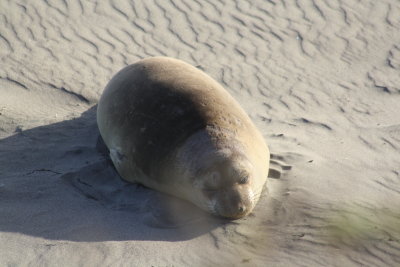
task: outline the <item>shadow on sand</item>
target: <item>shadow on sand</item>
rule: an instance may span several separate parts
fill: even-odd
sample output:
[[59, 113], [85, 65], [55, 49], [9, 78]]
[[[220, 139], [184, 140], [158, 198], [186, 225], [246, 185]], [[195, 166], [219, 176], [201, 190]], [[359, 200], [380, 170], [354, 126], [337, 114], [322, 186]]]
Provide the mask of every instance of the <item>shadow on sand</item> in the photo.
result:
[[0, 232], [16, 232], [26, 235], [41, 237], [46, 239], [80, 241], [153, 240], [176, 241], [191, 239], [206, 233], [217, 227], [227, 223], [202, 212], [191, 204], [138, 185], [126, 183], [120, 179], [106, 155], [106, 149], [100, 138], [96, 123], [96, 107], [92, 107], [78, 118], [22, 131], [17, 129], [15, 134], [0, 141], [0, 203]]

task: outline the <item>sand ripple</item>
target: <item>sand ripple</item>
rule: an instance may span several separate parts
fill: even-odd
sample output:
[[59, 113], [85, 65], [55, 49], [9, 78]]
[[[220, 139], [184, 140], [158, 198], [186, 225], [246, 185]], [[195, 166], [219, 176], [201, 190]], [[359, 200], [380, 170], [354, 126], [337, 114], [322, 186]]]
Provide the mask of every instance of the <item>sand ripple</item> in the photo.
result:
[[[47, 0], [43, 1], [3, 0], [0, 4], [0, 167], [0, 265], [55, 265], [61, 262], [73, 265], [211, 266], [397, 266], [400, 261], [400, 158], [398, 153], [400, 145], [400, 4], [398, 0], [366, 1], [348, 0], [262, 1], [197, 1], [181, 0], [117, 1]], [[96, 146], [98, 135], [93, 108], [107, 82], [117, 70], [143, 57], [162, 55], [180, 58], [204, 70], [227, 88], [243, 106], [261, 130], [269, 144], [272, 152], [269, 188], [252, 216], [231, 223], [216, 221], [195, 213], [183, 218], [172, 216], [192, 209], [175, 203], [158, 207], [160, 201], [153, 192], [121, 182]]]

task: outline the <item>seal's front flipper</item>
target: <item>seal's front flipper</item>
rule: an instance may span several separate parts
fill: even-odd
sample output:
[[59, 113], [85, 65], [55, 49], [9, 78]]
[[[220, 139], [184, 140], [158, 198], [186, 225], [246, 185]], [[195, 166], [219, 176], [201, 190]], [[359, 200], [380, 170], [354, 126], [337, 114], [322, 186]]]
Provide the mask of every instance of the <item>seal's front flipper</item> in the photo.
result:
[[110, 148], [110, 153], [109, 151], [110, 157], [114, 165], [117, 170], [123, 169], [124, 161], [126, 160], [126, 156], [122, 153], [120, 148]]
[[144, 175], [142, 171], [138, 168], [137, 167], [133, 159], [127, 156], [123, 153], [121, 148], [117, 147], [112, 147], [114, 148], [110, 148], [110, 157], [116, 169], [119, 174], [123, 179], [124, 180], [133, 183], [142, 183], [141, 181], [148, 179], [148, 177]]

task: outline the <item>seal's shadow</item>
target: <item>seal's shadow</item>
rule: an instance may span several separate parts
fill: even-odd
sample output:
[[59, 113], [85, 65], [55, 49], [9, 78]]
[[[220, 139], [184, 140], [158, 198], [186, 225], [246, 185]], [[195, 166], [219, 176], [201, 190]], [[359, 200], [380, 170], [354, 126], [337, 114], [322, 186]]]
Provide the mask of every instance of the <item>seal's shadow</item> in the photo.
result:
[[51, 239], [79, 241], [138, 240], [164, 240], [171, 241], [188, 240], [209, 232], [213, 229], [227, 223], [202, 212], [191, 204], [141, 186], [124, 182], [119, 177], [106, 155], [106, 148], [99, 140], [99, 134], [96, 123], [96, 107], [92, 107], [78, 118], [35, 128], [24, 131], [17, 127], [16, 134], [0, 141], [1, 148], [0, 162], [3, 167], [0, 171], [0, 200], [3, 204], [0, 208], [0, 232], [14, 232]]
[[204, 224], [210, 226], [209, 224], [212, 220], [215, 225], [224, 222], [205, 213], [189, 202], [153, 190], [139, 184], [133, 184], [122, 180], [118, 174], [109, 156], [109, 152], [100, 136], [97, 139], [96, 149], [104, 159], [84, 167], [75, 172], [69, 172], [61, 176], [64, 181], [91, 201], [95, 201], [107, 209], [117, 211], [129, 212], [135, 214], [140, 214], [140, 222], [149, 227], [175, 229], [189, 227], [199, 226]]

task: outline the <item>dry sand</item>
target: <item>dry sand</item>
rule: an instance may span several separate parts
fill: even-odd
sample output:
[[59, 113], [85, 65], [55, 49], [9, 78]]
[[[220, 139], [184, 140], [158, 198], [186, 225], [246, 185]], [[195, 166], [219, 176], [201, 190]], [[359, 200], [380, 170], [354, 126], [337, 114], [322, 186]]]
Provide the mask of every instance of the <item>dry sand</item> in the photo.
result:
[[[380, 0], [229, 1], [154, 0], [146, 1], [59, 1], [53, 0], [31, 1], [1, 0], [0, 9], [0, 266], [400, 266], [400, 2], [396, 0]], [[269, 144], [272, 155], [268, 190], [251, 216], [232, 222], [221, 222], [212, 218], [200, 220], [185, 214], [175, 218], [168, 208], [176, 208], [163, 196], [146, 188], [122, 182], [104, 155], [104, 147], [99, 143], [95, 117], [95, 105], [106, 83], [121, 68], [142, 58], [160, 55], [175, 57], [197, 66], [220, 82], [243, 106], [260, 129]]]

